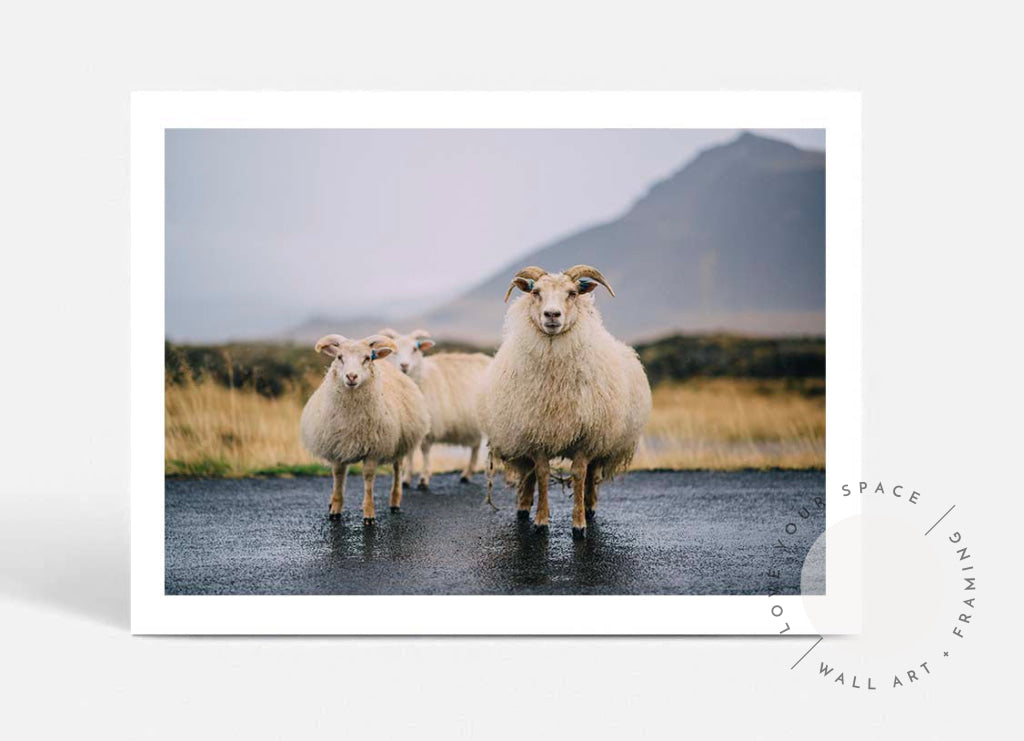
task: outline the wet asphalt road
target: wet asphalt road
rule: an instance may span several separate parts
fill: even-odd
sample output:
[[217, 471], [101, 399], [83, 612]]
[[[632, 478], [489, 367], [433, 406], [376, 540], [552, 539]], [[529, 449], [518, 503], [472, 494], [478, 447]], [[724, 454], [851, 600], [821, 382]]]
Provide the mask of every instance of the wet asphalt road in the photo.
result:
[[[571, 499], [551, 484], [551, 531], [544, 537], [516, 520], [512, 492], [496, 487], [497, 512], [484, 503], [484, 476], [462, 485], [455, 474], [434, 476], [430, 492], [406, 490], [400, 514], [390, 514], [386, 503], [390, 476], [376, 478], [377, 526], [362, 526], [360, 478], [352, 476], [342, 521], [328, 521], [329, 478], [166, 481], [166, 594], [765, 594], [774, 589], [789, 593], [800, 592], [800, 572], [807, 550], [824, 529], [824, 509], [816, 507], [813, 499], [824, 495], [823, 472], [748, 472], [633, 472], [602, 486], [597, 518], [583, 543], [571, 538]], [[798, 527], [793, 535], [784, 532], [791, 521]]]

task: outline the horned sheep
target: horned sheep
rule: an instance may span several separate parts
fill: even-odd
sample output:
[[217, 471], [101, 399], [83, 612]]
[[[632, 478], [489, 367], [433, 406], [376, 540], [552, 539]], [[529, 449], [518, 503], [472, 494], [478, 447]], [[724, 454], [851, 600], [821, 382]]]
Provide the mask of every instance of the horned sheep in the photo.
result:
[[[491, 361], [491, 357], [481, 353], [445, 353], [429, 356], [424, 354], [436, 345], [427, 330], [419, 329], [403, 336], [389, 327], [378, 332], [392, 339], [398, 349], [388, 359], [419, 386], [426, 400], [430, 418], [430, 431], [421, 442], [422, 466], [417, 486], [421, 489], [429, 488], [431, 475], [430, 455], [431, 447], [436, 443], [470, 447], [469, 459], [461, 474], [461, 482], [468, 482], [475, 469], [483, 437], [476, 407], [476, 392]], [[411, 451], [404, 466], [405, 481], [411, 483], [413, 456]]]
[[300, 423], [302, 441], [310, 453], [327, 461], [332, 466], [333, 486], [329, 512], [331, 519], [339, 519], [343, 505], [348, 465], [361, 461], [364, 484], [363, 525], [374, 525], [375, 517], [373, 486], [378, 463], [391, 462], [394, 470], [390, 496], [390, 512], [399, 513], [401, 504], [401, 462], [420, 442], [429, 430], [429, 416], [424, 398], [416, 384], [389, 363], [376, 362], [397, 351], [394, 342], [388, 337], [373, 335], [362, 340], [349, 340], [338, 334], [323, 336], [316, 344], [315, 350], [333, 359], [322, 382], [305, 405]]
[[651, 411], [651, 394], [646, 375], [635, 351], [615, 338], [604, 327], [591, 292], [600, 284], [615, 296], [605, 277], [594, 267], [578, 265], [556, 274], [534, 266], [522, 269], [514, 277], [504, 300], [517, 288], [524, 293], [507, 310], [502, 340], [477, 399], [481, 417], [492, 453], [512, 468], [517, 480], [517, 517], [528, 521], [536, 485], [537, 505], [534, 521], [537, 530], [546, 531], [549, 525], [548, 484], [551, 458], [571, 459], [573, 495], [572, 523], [574, 539], [586, 536], [587, 521], [595, 516], [599, 483], [625, 468], [631, 460]]

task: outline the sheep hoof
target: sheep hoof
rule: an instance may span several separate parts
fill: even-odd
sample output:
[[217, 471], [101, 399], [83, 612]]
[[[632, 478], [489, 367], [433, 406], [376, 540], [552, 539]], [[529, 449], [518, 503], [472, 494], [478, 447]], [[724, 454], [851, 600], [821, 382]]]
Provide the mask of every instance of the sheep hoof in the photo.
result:
[[467, 475], [462, 475], [460, 478], [460, 483], [470, 483], [470, 479]]
[[341, 518], [341, 513], [339, 512], [331, 512], [333, 513], [329, 513], [329, 520], [332, 521], [339, 521]]
[[399, 514], [401, 510], [400, 511], [400, 506], [391, 506], [389, 511], [393, 514]]
[[549, 530], [549, 524], [535, 524], [534, 529], [535, 533], [539, 535], [547, 535]]
[[409, 482], [405, 481], [403, 481], [402, 484], [401, 483], [403, 489], [405, 489], [409, 488], [410, 484]]
[[425, 481], [420, 480], [417, 485], [417, 489], [423, 491], [428, 490], [429, 488], [429, 484]]
[[596, 509], [585, 509], [585, 517], [588, 522], [592, 521], [596, 516]]
[[364, 526], [371, 526], [375, 525], [375, 518], [373, 517], [364, 517], [363, 522]]
[[517, 510], [517, 520], [522, 521], [528, 521], [530, 518], [530, 510]]
[[586, 537], [586, 528], [584, 527], [580, 528], [574, 527], [572, 529], [572, 534], [573, 540], [584, 540]]

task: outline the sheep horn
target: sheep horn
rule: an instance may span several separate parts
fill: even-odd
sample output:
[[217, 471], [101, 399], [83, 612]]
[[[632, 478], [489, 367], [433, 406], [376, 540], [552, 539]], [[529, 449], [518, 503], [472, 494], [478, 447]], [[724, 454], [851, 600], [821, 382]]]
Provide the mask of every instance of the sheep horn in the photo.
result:
[[615, 295], [613, 290], [600, 271], [593, 267], [586, 265], [576, 265], [564, 271], [564, 274], [575, 282], [582, 278], [589, 278], [601, 284], [608, 290], [613, 298]]
[[388, 337], [392, 339], [396, 339], [401, 335], [397, 331], [391, 328], [385, 328], [380, 330], [379, 330], [378, 334]]
[[530, 266], [520, 270], [513, 279], [505, 296], [504, 300], [506, 303], [514, 288], [519, 287], [517, 283], [518, 279], [524, 279], [534, 281], [547, 274], [544, 269], [534, 266]]

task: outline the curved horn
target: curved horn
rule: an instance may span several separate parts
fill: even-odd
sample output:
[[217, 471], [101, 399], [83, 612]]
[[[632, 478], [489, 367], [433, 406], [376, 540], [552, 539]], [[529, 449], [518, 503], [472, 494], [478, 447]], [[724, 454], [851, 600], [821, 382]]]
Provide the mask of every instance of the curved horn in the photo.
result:
[[410, 333], [409, 337], [413, 339], [429, 338], [431, 335], [427, 330], [423, 329], [417, 329]]
[[608, 290], [613, 298], [615, 295], [613, 290], [600, 271], [593, 267], [586, 265], [577, 265], [563, 271], [564, 274], [574, 281], [579, 281], [580, 278], [587, 278], [601, 284]]
[[379, 330], [378, 334], [394, 339], [397, 339], [401, 334], [395, 330], [391, 328], [385, 328], [380, 330]]
[[319, 339], [315, 345], [315, 351], [333, 357], [337, 357], [337, 351], [341, 343], [348, 340], [343, 336], [338, 334], [329, 334]]
[[529, 266], [520, 270], [513, 279], [505, 296], [504, 300], [506, 303], [513, 289], [518, 287], [522, 290], [526, 291], [531, 289], [525, 287], [528, 281], [531, 283], [548, 273], [544, 269], [534, 266]]

